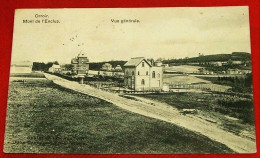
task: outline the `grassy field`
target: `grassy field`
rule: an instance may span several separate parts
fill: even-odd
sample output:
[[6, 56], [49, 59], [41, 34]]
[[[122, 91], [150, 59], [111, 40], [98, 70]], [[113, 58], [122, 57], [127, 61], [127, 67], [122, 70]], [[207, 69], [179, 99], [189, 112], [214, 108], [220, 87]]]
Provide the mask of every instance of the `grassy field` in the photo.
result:
[[45, 76], [41, 73], [37, 73], [31, 72], [33, 73], [20, 73], [10, 74], [10, 77], [16, 77], [31, 78], [45, 78]]
[[233, 151], [222, 144], [213, 141], [204, 136], [195, 133], [169, 123], [146, 117], [126, 111], [100, 99], [77, 93], [54, 85], [51, 81], [45, 80], [31, 80], [25, 83], [15, 82], [11, 82], [9, 90], [8, 109], [6, 127], [4, 152], [17, 153], [228, 153]]
[[168, 74], [164, 74], [163, 77], [163, 82], [169, 84], [176, 84], [180, 83], [185, 84], [203, 83], [210, 83], [212, 82], [202, 79], [198, 78], [194, 76], [188, 75], [180, 75]]
[[197, 85], [197, 87], [208, 89], [214, 91], [218, 91], [223, 92], [231, 88], [230, 86], [218, 84], [215, 84], [210, 81], [203, 78], [196, 77], [191, 75], [184, 75], [168, 74], [164, 74], [163, 77], [163, 82], [167, 84], [186, 84], [188, 85], [193, 84]]
[[203, 116], [208, 119], [212, 119], [211, 118], [215, 120], [219, 123], [221, 127], [227, 130], [239, 135], [245, 132], [248, 133], [247, 137], [255, 139], [254, 127], [255, 123], [254, 116], [254, 109], [253, 100], [254, 99], [250, 98], [219, 94], [215, 93], [216, 94], [194, 93], [187, 93], [184, 92], [180, 93], [167, 94], [159, 95], [160, 94], [137, 95], [139, 96], [166, 103], [181, 110], [184, 109], [196, 109], [200, 111], [200, 115], [204, 115]]
[[169, 71], [177, 72], [190, 73], [196, 72], [200, 71], [198, 69], [202, 67], [198, 66], [184, 65], [178, 65], [180, 66], [175, 66], [165, 67], [164, 70]]
[[251, 124], [254, 125], [254, 110], [253, 99], [251, 98], [245, 98], [234, 96], [228, 95], [214, 94], [192, 93], [176, 93], [172, 94], [165, 94], [161, 95], [155, 94], [143, 95], [143, 98], [144, 97], [155, 100], [164, 102], [175, 107], [179, 109], [198, 109], [204, 111], [210, 111], [219, 112], [219, 113], [240, 119], [245, 123]]

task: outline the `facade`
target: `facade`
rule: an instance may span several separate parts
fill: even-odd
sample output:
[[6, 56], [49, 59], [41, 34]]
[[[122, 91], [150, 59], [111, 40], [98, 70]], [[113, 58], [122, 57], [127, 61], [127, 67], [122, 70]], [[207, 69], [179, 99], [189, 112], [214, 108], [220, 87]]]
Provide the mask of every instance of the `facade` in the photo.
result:
[[72, 72], [73, 74], [80, 75], [86, 75], [88, 73], [89, 67], [89, 60], [85, 53], [79, 53], [77, 57], [72, 59], [71, 62], [72, 66], [73, 64]]
[[163, 74], [162, 67], [156, 66], [152, 66], [145, 58], [141, 57], [136, 57], [138, 58], [133, 58], [127, 62], [124, 66], [124, 84], [127, 88], [132, 89], [136, 91], [151, 90], [161, 90], [163, 85]]
[[53, 73], [60, 72], [61, 72], [61, 68], [60, 65], [53, 64], [52, 67], [50, 67], [48, 71]]
[[33, 62], [27, 61], [21, 61], [17, 62], [12, 62], [10, 70], [10, 73], [31, 73], [32, 71]]

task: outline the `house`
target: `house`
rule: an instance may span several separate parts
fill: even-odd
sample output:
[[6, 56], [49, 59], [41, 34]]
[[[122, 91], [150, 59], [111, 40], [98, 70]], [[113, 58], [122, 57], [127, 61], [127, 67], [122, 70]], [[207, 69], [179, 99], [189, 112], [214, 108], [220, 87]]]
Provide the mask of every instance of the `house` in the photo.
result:
[[155, 62], [155, 66], [162, 66], [162, 61], [160, 60], [156, 60]]
[[81, 53], [79, 53], [77, 57], [76, 57], [71, 60], [71, 64], [73, 65], [72, 72], [73, 74], [80, 75], [86, 75], [88, 73], [89, 67], [89, 60], [86, 54], [87, 53], [85, 53], [81, 51]]
[[150, 62], [148, 61], [143, 57], [137, 57], [135, 58], [131, 58], [124, 66], [124, 84], [126, 88], [132, 89], [136, 91], [151, 90], [161, 90], [163, 85], [163, 74], [162, 67], [156, 66], [152, 66]]
[[218, 61], [214, 62], [209, 62], [210, 65], [215, 66], [222, 66], [222, 62]]
[[169, 64], [162, 64], [161, 66], [165, 68], [165, 67], [169, 67]]
[[227, 74], [234, 75], [235, 74], [239, 74], [239, 73], [238, 69], [228, 69], [227, 72]]
[[119, 65], [117, 65], [114, 69], [114, 70], [120, 72], [118, 71], [122, 71], [122, 67]]
[[49, 69], [48, 71], [54, 73], [61, 72], [61, 69], [60, 65], [53, 64]]
[[110, 63], [107, 63], [103, 64], [101, 69], [105, 71], [111, 71], [112, 69], [112, 65]]
[[30, 73], [32, 72], [33, 62], [27, 61], [16, 61], [12, 62], [10, 70], [10, 73]]
[[235, 65], [240, 65], [244, 63], [241, 61], [232, 61], [232, 64]]

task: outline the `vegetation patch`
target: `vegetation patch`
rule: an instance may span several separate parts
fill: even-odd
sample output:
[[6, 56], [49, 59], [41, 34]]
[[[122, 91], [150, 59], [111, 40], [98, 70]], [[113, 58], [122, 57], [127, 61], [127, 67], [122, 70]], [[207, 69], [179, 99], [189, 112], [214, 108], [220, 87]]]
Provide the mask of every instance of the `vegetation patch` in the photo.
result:
[[164, 102], [177, 108], [181, 110], [184, 109], [198, 109], [207, 112], [213, 111], [226, 115], [240, 119], [243, 123], [247, 124], [254, 125], [255, 121], [254, 120], [254, 108], [252, 96], [251, 98], [247, 98], [229, 95], [225, 95], [221, 93], [204, 94], [202, 93], [188, 93], [182, 92], [184, 93], [162, 94], [161, 95], [155, 94], [148, 94], [138, 95], [141, 96], [161, 102]]
[[15, 153], [229, 153], [233, 151], [222, 144], [211, 140], [206, 137], [187, 130], [169, 123], [129, 112], [119, 108], [107, 102], [94, 97], [74, 92], [60, 87], [48, 80], [36, 80], [23, 83], [15, 82], [10, 83], [6, 129], [4, 151]]

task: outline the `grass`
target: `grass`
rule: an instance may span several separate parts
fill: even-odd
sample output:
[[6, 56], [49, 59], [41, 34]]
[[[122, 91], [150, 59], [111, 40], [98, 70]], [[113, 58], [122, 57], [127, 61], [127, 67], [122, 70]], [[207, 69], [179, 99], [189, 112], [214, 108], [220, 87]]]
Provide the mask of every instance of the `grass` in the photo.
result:
[[142, 95], [143, 97], [156, 100], [162, 102], [164, 102], [175, 107], [179, 109], [198, 109], [207, 112], [219, 112], [219, 113], [240, 119], [243, 123], [247, 123], [251, 125], [254, 125], [255, 121], [254, 120], [254, 110], [253, 99], [251, 98], [244, 98], [230, 95], [214, 94], [191, 93], [175, 93], [173, 94], [166, 94], [160, 95], [156, 94]]
[[20, 73], [10, 74], [10, 77], [17, 77], [32, 78], [45, 78], [45, 76], [41, 73], [37, 73], [31, 72], [33, 73]]
[[199, 78], [205, 80], [210, 81], [215, 84], [222, 85], [230, 86], [232, 91], [236, 93], [236, 92], [240, 93], [244, 93], [249, 94], [249, 95], [253, 93], [252, 84], [252, 74], [250, 77], [250, 74], [246, 74], [248, 75], [243, 75], [231, 77], [212, 77], [196, 76]]
[[105, 101], [56, 86], [51, 81], [45, 80], [32, 80], [24, 83], [14, 82], [10, 82], [8, 105], [4, 151], [14, 153], [229, 153], [233, 151], [224, 145], [220, 143], [213, 141], [208, 138], [172, 124], [129, 112], [119, 108]]

